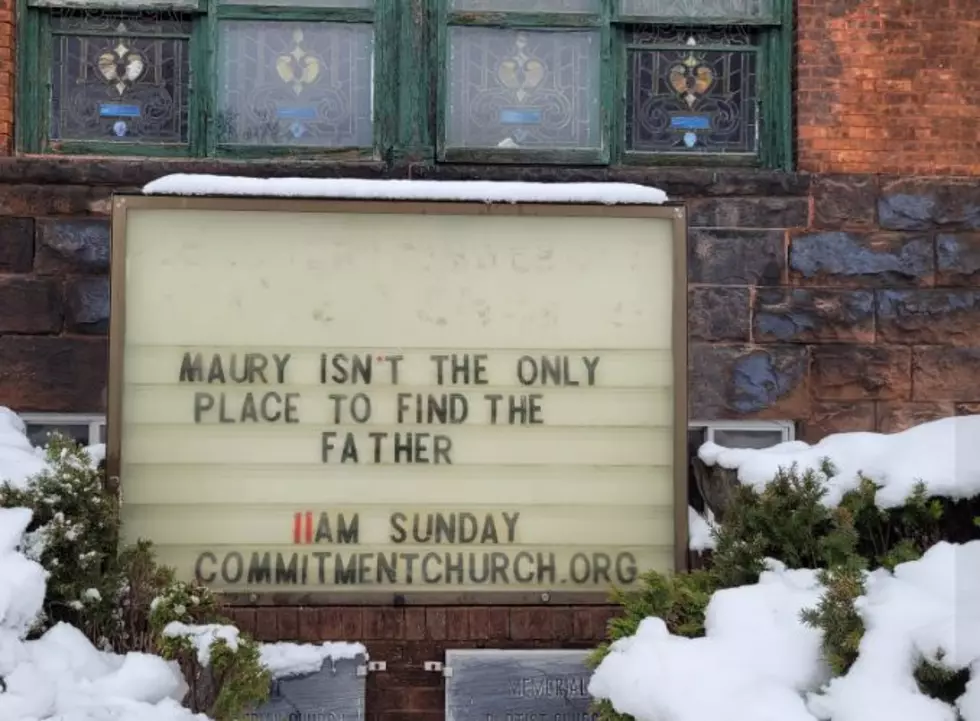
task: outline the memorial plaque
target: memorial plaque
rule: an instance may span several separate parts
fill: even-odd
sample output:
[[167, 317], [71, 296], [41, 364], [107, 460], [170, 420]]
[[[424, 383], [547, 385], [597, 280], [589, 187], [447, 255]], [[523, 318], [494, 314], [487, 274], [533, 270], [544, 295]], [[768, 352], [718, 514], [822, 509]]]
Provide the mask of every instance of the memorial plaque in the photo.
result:
[[352, 659], [326, 659], [319, 672], [273, 680], [270, 698], [264, 704], [244, 717], [258, 721], [364, 721], [365, 676], [357, 674], [358, 667], [366, 663], [363, 657]]
[[594, 721], [598, 716], [590, 711], [592, 700], [587, 689], [592, 674], [586, 665], [587, 651], [571, 650], [532, 650], [522, 651], [500, 650], [451, 650], [446, 652], [446, 665], [451, 671], [446, 680], [446, 717], [448, 721]]

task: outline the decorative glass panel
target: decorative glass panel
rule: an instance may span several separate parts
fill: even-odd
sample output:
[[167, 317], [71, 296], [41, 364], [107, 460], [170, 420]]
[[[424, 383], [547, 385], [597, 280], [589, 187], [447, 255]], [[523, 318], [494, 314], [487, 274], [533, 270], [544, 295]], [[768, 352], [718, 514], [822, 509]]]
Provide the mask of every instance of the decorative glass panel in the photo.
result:
[[27, 423], [27, 439], [36, 447], [45, 447], [50, 441], [53, 434], [60, 434], [83, 446], [88, 446], [90, 442], [88, 424], [81, 425], [77, 424], [43, 424]]
[[593, 31], [533, 31], [487, 28], [451, 27], [449, 48], [447, 142], [450, 146], [472, 148], [552, 149], [597, 148], [600, 144], [600, 33]]
[[632, 16], [643, 16], [666, 19], [673, 18], [709, 19], [749, 19], [766, 18], [772, 15], [772, 0], [619, 0], [621, 14]]
[[219, 4], [234, 5], [257, 5], [303, 7], [351, 9], [370, 9], [374, 7], [374, 0], [219, 0]]
[[450, 9], [458, 11], [487, 11], [510, 12], [540, 12], [544, 13], [553, 12], [595, 13], [601, 12], [601, 0], [451, 0]]
[[189, 24], [156, 16], [126, 17], [115, 15], [85, 15], [73, 13], [52, 17], [53, 39], [51, 107], [49, 136], [52, 141], [69, 140], [163, 143], [186, 143], [188, 138], [189, 67], [188, 44]]
[[724, 31], [691, 34], [678, 31], [652, 29], [648, 32], [633, 32], [632, 43], [660, 45], [656, 47], [629, 50], [626, 132], [628, 149], [636, 151], [678, 153], [754, 153], [757, 149], [758, 122], [757, 103], [757, 56], [748, 35]]
[[229, 144], [323, 147], [368, 147], [373, 145], [372, 114], [373, 93], [372, 82], [374, 32], [372, 26], [363, 24], [244, 21], [229, 21], [221, 24], [219, 55], [218, 89], [219, 105], [218, 128], [219, 142]]
[[715, 443], [726, 448], [737, 448], [760, 449], [769, 448], [784, 442], [781, 430], [743, 429], [716, 429], [713, 434]]
[[181, 8], [197, 9], [199, 5], [198, 0], [28, 0], [28, 5], [34, 7], [59, 8], [99, 10], [104, 9], [117, 12], [121, 10], [152, 11], [158, 12]]

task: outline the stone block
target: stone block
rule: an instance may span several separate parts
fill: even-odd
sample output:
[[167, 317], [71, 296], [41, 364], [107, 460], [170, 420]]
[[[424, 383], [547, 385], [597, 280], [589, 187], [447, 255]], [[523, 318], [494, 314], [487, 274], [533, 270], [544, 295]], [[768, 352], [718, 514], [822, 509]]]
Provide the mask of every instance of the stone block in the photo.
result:
[[876, 203], [879, 190], [877, 176], [861, 175], [818, 176], [813, 180], [814, 216], [814, 228], [839, 230], [847, 229], [870, 230], [874, 228], [876, 220]]
[[862, 431], [874, 431], [876, 426], [876, 410], [874, 401], [860, 401], [856, 402], [816, 402], [812, 404], [810, 417], [804, 423], [802, 439], [810, 443], [816, 443], [831, 434]]
[[692, 340], [709, 341], [737, 341], [748, 342], [750, 334], [750, 288], [728, 287], [695, 287], [689, 289], [688, 322], [689, 336]]
[[107, 273], [109, 268], [110, 238], [110, 226], [108, 220], [82, 219], [45, 219], [37, 221], [36, 238], [36, 270], [40, 273]]
[[724, 198], [698, 198], [687, 202], [689, 223], [691, 227], [733, 228], [802, 228], [808, 226], [809, 202], [806, 197], [728, 197]]
[[905, 178], [884, 184], [878, 204], [879, 223], [882, 228], [897, 230], [980, 230], [980, 184], [973, 180], [958, 180], [923, 178]]
[[924, 401], [951, 401], [963, 403], [980, 402], [980, 383], [976, 383], [980, 375], [980, 347], [958, 347], [925, 346], [915, 348], [913, 354], [913, 375], [914, 391], [913, 400]]
[[[111, 187], [99, 187], [80, 185], [42, 185], [27, 183], [0, 184], [0, 216], [42, 217], [47, 216], [73, 216], [104, 212], [108, 210], [108, 201], [112, 192]], [[86, 165], [75, 161], [69, 161], [79, 165]]]
[[877, 291], [878, 340], [885, 343], [923, 345], [927, 344], [968, 346], [977, 344], [980, 337], [980, 291], [960, 289], [922, 289], [918, 290], [885, 290]]
[[812, 353], [812, 383], [814, 398], [818, 400], [835, 401], [885, 400], [909, 400], [911, 392], [911, 351], [909, 347], [852, 345], [813, 346]]
[[757, 418], [799, 419], [807, 416], [809, 411], [807, 384], [809, 352], [807, 347], [796, 345], [753, 346], [749, 345], [721, 346], [694, 342], [691, 346], [691, 362], [689, 386], [689, 413], [692, 418], [724, 419], [751, 416]]
[[937, 269], [937, 285], [946, 286], [975, 286], [980, 285], [980, 233], [966, 233], [962, 234], [939, 234], [936, 241]]
[[884, 433], [896, 433], [924, 423], [955, 415], [955, 405], [950, 402], [880, 402], [877, 408], [877, 431]]
[[756, 342], [807, 342], [811, 343], [848, 341], [860, 343], [871, 343], [874, 339], [874, 295], [872, 291], [760, 288], [756, 290], [753, 318], [753, 337]]
[[62, 290], [57, 280], [23, 276], [13, 276], [0, 279], [0, 334], [46, 334], [59, 332], [63, 324]]
[[824, 232], [799, 235], [790, 239], [789, 250], [789, 263], [791, 278], [803, 285], [857, 286], [864, 287], [911, 286], [931, 286], [935, 276], [934, 247], [932, 239], [928, 235], [922, 234]]
[[786, 267], [785, 250], [785, 232], [780, 230], [754, 230], [690, 228], [688, 240], [688, 274], [690, 282], [718, 285], [765, 286], [778, 285], [784, 280]]
[[30, 272], [33, 266], [34, 244], [34, 220], [29, 218], [10, 218], [0, 217], [0, 273], [23, 273]]
[[104, 334], [108, 332], [110, 299], [109, 280], [105, 277], [78, 277], [68, 280], [66, 294], [66, 312], [68, 329], [72, 332], [86, 334]]
[[104, 413], [104, 390], [107, 385], [108, 348], [105, 339], [99, 339], [8, 335], [0, 338], [0, 403], [19, 411], [81, 413]]

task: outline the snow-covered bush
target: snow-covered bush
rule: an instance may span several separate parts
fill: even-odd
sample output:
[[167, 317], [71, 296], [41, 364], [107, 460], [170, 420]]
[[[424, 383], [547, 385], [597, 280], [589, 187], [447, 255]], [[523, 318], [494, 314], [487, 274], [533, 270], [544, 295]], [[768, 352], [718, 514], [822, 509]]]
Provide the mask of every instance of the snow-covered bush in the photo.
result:
[[[47, 586], [40, 612], [31, 620], [30, 635], [46, 637], [53, 629], [75, 627], [101, 649], [118, 653], [140, 652], [159, 655], [179, 666], [190, 683], [183, 700], [192, 711], [205, 713], [218, 721], [237, 718], [243, 710], [267, 698], [271, 678], [259, 661], [259, 650], [254, 641], [236, 631], [236, 643], [232, 645], [215, 638], [203, 664], [184, 639], [167, 632], [177, 625], [187, 629], [228, 624], [214, 595], [207, 588], [177, 581], [172, 570], [158, 565], [148, 541], [121, 548], [118, 496], [106, 488], [104, 476], [90, 452], [65, 437], [53, 435], [42, 458], [27, 444], [20, 421], [7, 412], [0, 415], [0, 509], [28, 509], [32, 517], [21, 545], [27, 558], [38, 563], [47, 572]], [[24, 470], [3, 481], [6, 467]]]
[[[750, 721], [885, 721], [955, 721], [980, 721], [980, 543], [973, 519], [980, 510], [980, 460], [972, 430], [980, 434], [980, 418], [948, 420], [903, 437], [848, 433], [825, 444], [825, 456], [805, 444], [785, 444], [768, 452], [706, 450], [711, 459], [737, 470], [741, 484], [733, 488], [704, 569], [674, 576], [649, 574], [638, 591], [617, 594], [623, 613], [609, 625], [608, 641], [592, 658], [597, 669], [590, 687], [604, 721], [634, 717], [646, 721], [697, 721], [718, 717]], [[935, 460], [936, 481], [911, 477], [942, 449], [960, 456]]]
[[209, 590], [171, 580], [164, 592], [151, 603], [150, 624], [158, 643], [158, 649], [161, 655], [178, 663], [190, 688], [185, 702], [192, 710], [205, 713], [213, 719], [236, 719], [242, 710], [255, 707], [269, 696], [271, 675], [260, 662], [260, 646], [220, 617], [218, 601]]
[[41, 564], [49, 573], [42, 615], [37, 619], [34, 631], [41, 632], [60, 622], [66, 622], [79, 628], [100, 647], [118, 647], [120, 639], [122, 590], [117, 583], [115, 552], [118, 542], [119, 517], [116, 497], [104, 491], [102, 476], [86, 450], [69, 439], [55, 435], [46, 449], [46, 463], [38, 473], [16, 485], [8, 481], [0, 487], [0, 507], [31, 509], [33, 516], [28, 535], [27, 555]]

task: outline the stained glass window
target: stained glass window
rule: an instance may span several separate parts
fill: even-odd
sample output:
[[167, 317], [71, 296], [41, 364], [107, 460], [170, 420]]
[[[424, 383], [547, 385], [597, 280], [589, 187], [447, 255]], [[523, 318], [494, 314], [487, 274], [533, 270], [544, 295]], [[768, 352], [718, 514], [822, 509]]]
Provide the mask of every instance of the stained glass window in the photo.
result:
[[66, 13], [52, 17], [52, 72], [49, 136], [52, 140], [127, 142], [186, 143], [188, 139], [189, 65], [189, 23], [152, 16], [135, 17]]
[[[374, 0], [261, 0], [261, 5], [282, 6], [307, 7], [321, 8], [368, 9], [374, 7]], [[219, 4], [234, 5], [252, 5], [256, 4], [255, 0], [219, 0]]]
[[600, 143], [600, 33], [596, 31], [537, 31], [491, 28], [451, 27], [449, 35], [447, 145], [464, 148], [550, 149], [563, 148], [578, 149], [597, 148]]
[[601, 11], [601, 0], [450, 0], [451, 10], [466, 11], [526, 12], [530, 13], [535, 12], [562, 12], [597, 13]]
[[218, 139], [220, 143], [269, 146], [366, 147], [372, 144], [372, 89], [373, 27], [364, 24], [245, 21], [227, 21], [220, 24], [218, 90]]
[[772, 0], [619, 0], [620, 12], [628, 16], [641, 16], [653, 18], [730, 19], [734, 18], [749, 19], [768, 17], [773, 13]]
[[723, 30], [699, 32], [651, 29], [632, 33], [628, 54], [626, 120], [627, 150], [663, 153], [756, 153], [758, 141], [757, 53], [750, 34]]
[[160, 0], [22, 0], [18, 23], [26, 42], [18, 43], [17, 149], [23, 152], [254, 158], [287, 155], [377, 162], [395, 158], [423, 162], [625, 165], [663, 162], [757, 165], [791, 169], [791, 67], [794, 0]]

